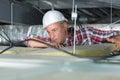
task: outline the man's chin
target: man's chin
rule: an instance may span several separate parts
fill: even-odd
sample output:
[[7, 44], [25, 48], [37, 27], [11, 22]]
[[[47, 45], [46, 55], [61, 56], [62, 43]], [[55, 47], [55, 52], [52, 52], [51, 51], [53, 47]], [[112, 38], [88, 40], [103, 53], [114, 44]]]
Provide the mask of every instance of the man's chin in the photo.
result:
[[53, 42], [51, 43], [59, 44], [62, 42]]
[[56, 43], [56, 44], [60, 43], [60, 41], [54, 40], [53, 39], [52, 43]]

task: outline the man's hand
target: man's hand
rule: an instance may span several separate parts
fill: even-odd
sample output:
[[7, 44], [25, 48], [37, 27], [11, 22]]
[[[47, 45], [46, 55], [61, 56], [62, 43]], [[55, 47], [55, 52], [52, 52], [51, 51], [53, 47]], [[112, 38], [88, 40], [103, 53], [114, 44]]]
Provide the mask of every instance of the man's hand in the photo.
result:
[[116, 45], [116, 51], [120, 51], [120, 35], [118, 35], [112, 38], [107, 38], [107, 41], [110, 42], [117, 44]]

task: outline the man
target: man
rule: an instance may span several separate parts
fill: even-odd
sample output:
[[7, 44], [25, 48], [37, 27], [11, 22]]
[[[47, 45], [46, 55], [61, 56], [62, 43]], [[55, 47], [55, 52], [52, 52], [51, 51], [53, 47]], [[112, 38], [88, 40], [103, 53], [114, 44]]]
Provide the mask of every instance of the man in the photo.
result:
[[[65, 18], [61, 12], [54, 10], [50, 10], [52, 11], [48, 11], [43, 17], [43, 27], [46, 31], [47, 29], [48, 35], [49, 33], [50, 38], [44, 38], [36, 36], [37, 37], [33, 37], [33, 39], [41, 41], [51, 45], [55, 46], [59, 48], [65, 46], [72, 46], [73, 44], [73, 39], [74, 41], [73, 36], [74, 36], [72, 30], [73, 32], [73, 29], [69, 29], [68, 26], [67, 22], [68, 22], [66, 18]], [[108, 38], [106, 41], [106, 37], [107, 38], [114, 36], [118, 34], [120, 34], [120, 31], [116, 31], [110, 30], [109, 31], [99, 30], [92, 27], [87, 27], [85, 28], [81, 28], [80, 30], [76, 31], [76, 45], [85, 45], [98, 44], [107, 42], [107, 40], [111, 42]], [[36, 47], [45, 48], [49, 47], [48, 45], [34, 41], [30, 40], [28, 42], [28, 46], [32, 47]]]

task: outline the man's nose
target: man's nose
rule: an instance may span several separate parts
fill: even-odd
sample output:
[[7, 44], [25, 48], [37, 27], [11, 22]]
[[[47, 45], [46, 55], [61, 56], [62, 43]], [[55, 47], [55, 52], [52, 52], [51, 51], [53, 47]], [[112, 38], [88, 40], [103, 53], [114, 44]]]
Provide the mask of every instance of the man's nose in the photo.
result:
[[55, 34], [53, 32], [51, 35], [51, 39], [54, 39], [55, 38]]

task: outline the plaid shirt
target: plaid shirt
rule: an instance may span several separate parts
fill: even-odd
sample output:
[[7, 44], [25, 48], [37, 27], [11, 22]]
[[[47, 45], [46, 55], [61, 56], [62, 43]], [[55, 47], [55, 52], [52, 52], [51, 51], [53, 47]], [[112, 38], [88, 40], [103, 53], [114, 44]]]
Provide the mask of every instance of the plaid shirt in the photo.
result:
[[[110, 30], [102, 30], [96, 29], [92, 27], [84, 27], [86, 28], [81, 28], [81, 29], [76, 31], [76, 35], [75, 38], [76, 42], [75, 40], [76, 45], [86, 45], [90, 44], [88, 45], [93, 44], [97, 44], [106, 43], [106, 41], [107, 43], [106, 38], [116, 36], [114, 35], [119, 35], [120, 33], [120, 31]], [[67, 38], [65, 43], [63, 43], [67, 46], [72, 46], [73, 44], [74, 39], [74, 35], [72, 32]], [[49, 38], [38, 37], [40, 36], [37, 37], [41, 40], [43, 40], [49, 42], [52, 40]], [[29, 44], [28, 45], [29, 47]]]

